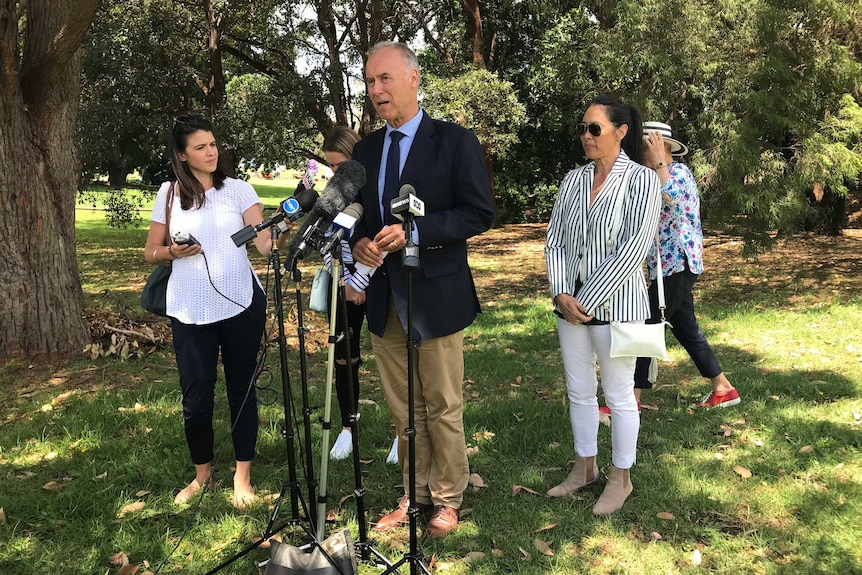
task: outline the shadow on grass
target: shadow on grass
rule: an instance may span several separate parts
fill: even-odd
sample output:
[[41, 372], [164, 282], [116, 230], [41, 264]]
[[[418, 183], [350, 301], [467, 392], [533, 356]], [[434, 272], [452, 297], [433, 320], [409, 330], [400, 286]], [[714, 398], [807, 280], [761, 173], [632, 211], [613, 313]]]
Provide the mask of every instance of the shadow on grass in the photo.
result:
[[[659, 386], [641, 399], [658, 409], [643, 409], [637, 465], [632, 472], [636, 491], [620, 513], [605, 521], [592, 518], [590, 510], [602, 487], [594, 487], [577, 496], [558, 501], [545, 499], [543, 492], [566, 477], [574, 456], [558, 342], [547, 311], [529, 302], [520, 307], [507, 305], [505, 314], [488, 313], [479, 320], [488, 336], [470, 340], [466, 372], [474, 380], [465, 390], [471, 400], [465, 415], [469, 430], [494, 432], [493, 438], [479, 444], [480, 452], [470, 463], [491, 487], [466, 497], [476, 535], [459, 534], [456, 545], [463, 552], [495, 545], [504, 551], [503, 558], [490, 558], [471, 567], [470, 573], [527, 572], [520, 561], [539, 562], [591, 572], [603, 572], [601, 554], [615, 556], [635, 572], [665, 572], [673, 563], [690, 563], [680, 552], [702, 551], [703, 569], [715, 573], [859, 573], [860, 502], [860, 432], [852, 413], [862, 394], [859, 383], [831, 370], [763, 370], [759, 356], [730, 345], [714, 346], [744, 400], [740, 406], [706, 411], [692, 408], [709, 387], [709, 381], [700, 378], [687, 356], [661, 369]], [[604, 470], [610, 463], [610, 432], [600, 427], [598, 461]], [[533, 545], [535, 538], [554, 541], [555, 558], [543, 557]], [[451, 543], [431, 545], [436, 552], [451, 552]], [[539, 495], [511, 491], [516, 485], [534, 489]], [[659, 512], [670, 512], [676, 518], [668, 522], [655, 517]], [[744, 480], [734, 466], [750, 470], [752, 477]], [[632, 538], [649, 547], [627, 549]], [[521, 549], [533, 556], [528, 561]]]

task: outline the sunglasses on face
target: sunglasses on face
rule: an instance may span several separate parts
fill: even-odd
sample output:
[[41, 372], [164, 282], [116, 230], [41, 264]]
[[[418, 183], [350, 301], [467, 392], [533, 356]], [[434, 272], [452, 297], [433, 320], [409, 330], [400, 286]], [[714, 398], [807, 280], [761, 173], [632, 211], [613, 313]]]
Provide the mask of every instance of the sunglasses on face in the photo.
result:
[[579, 137], [584, 136], [587, 131], [594, 137], [599, 137], [602, 132], [602, 125], [597, 123], [588, 123], [580, 122], [576, 124], [576, 132]]

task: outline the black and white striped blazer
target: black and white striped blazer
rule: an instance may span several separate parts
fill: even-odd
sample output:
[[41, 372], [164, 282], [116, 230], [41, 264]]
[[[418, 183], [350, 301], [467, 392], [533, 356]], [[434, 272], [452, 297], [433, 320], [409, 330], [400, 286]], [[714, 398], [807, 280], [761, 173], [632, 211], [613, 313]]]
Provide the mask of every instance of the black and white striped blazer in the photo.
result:
[[[569, 172], [563, 179], [548, 227], [545, 253], [551, 298], [563, 293], [574, 295], [590, 314], [603, 321], [627, 321], [647, 319], [651, 315], [642, 264], [655, 237], [661, 205], [659, 178], [654, 171], [634, 162], [622, 150], [591, 207], [589, 200], [595, 173], [594, 162]], [[624, 202], [619, 231], [616, 238], [610, 238], [614, 211], [618, 201]], [[578, 294], [573, 293], [583, 258], [585, 265], [585, 276]], [[628, 167], [632, 170], [628, 187], [624, 194], [618, 193]]]

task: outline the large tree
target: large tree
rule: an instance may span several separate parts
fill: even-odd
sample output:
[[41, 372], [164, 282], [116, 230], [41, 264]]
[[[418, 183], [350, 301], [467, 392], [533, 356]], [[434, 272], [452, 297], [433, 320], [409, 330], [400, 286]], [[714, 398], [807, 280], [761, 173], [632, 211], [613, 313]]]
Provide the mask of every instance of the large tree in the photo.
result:
[[88, 331], [83, 316], [83, 297], [76, 259], [74, 211], [80, 168], [75, 149], [75, 126], [79, 100], [82, 41], [98, 8], [99, 0], [3, 0], [0, 4], [0, 176], [0, 244], [6, 248], [0, 263], [0, 358], [74, 353], [82, 350]]

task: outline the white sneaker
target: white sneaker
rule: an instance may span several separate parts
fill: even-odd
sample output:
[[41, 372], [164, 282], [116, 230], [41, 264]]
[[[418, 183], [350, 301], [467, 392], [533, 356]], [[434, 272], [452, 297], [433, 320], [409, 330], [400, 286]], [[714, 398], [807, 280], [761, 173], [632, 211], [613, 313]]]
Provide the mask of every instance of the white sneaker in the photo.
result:
[[392, 446], [388, 455], [386, 459], [386, 463], [393, 464], [398, 464], [398, 438], [397, 435], [394, 439]]
[[334, 460], [342, 460], [348, 457], [352, 452], [352, 435], [350, 429], [342, 429], [330, 451], [330, 457]]

